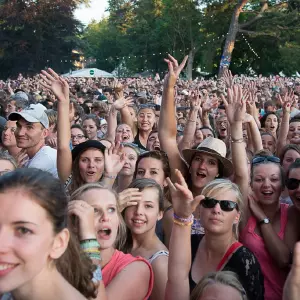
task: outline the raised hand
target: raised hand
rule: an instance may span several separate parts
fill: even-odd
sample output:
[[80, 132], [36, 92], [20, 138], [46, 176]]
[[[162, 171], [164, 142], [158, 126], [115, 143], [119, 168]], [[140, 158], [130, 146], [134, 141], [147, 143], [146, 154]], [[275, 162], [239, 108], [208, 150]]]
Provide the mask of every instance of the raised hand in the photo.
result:
[[67, 81], [63, 78], [59, 76], [59, 75], [49, 67], [48, 72], [43, 70], [41, 72], [40, 77], [45, 81], [40, 81], [41, 84], [47, 89], [53, 92], [53, 94], [57, 97], [58, 101], [62, 102], [68, 100], [69, 102], [69, 85]]
[[104, 156], [105, 158], [105, 174], [111, 176], [117, 176], [123, 167], [125, 163], [125, 159], [126, 155], [122, 152], [123, 145], [122, 147], [119, 142], [118, 142], [114, 148], [112, 145], [112, 147], [108, 149], [106, 147]]
[[175, 172], [176, 179], [176, 183], [173, 184], [171, 180], [167, 177], [167, 182], [170, 190], [172, 201], [173, 209], [175, 214], [181, 218], [189, 218], [193, 213], [198, 205], [199, 205], [200, 201], [204, 199], [204, 196], [198, 196], [194, 198], [192, 193], [189, 189], [180, 171], [176, 169]]
[[243, 93], [243, 88], [239, 85], [234, 85], [233, 88], [228, 88], [227, 93], [227, 100], [222, 94], [222, 100], [223, 100], [227, 116], [228, 121], [231, 125], [232, 124], [239, 122], [243, 122], [245, 118], [246, 108], [246, 101], [249, 97]]
[[68, 216], [72, 219], [73, 216], [77, 217], [79, 222], [78, 227], [80, 228], [76, 228], [78, 231], [80, 240], [91, 239], [95, 238], [96, 237], [95, 233], [94, 216], [94, 208], [87, 203], [87, 202], [80, 200], [73, 200], [75, 201], [70, 201], [68, 205]]
[[201, 105], [201, 95], [199, 91], [195, 91], [190, 97], [190, 106], [192, 110], [199, 110]]
[[282, 98], [280, 94], [278, 94], [278, 100], [279, 100], [283, 110], [283, 113], [288, 113], [288, 115], [291, 111], [291, 107], [293, 106], [295, 100], [294, 93], [292, 90], [290, 93], [286, 93], [283, 98]]
[[173, 57], [169, 54], [168, 53], [168, 58], [163, 60], [168, 63], [168, 67], [169, 71], [164, 80], [165, 85], [169, 86], [170, 87], [174, 87], [179, 76], [181, 72], [185, 66], [186, 62], [187, 62], [188, 56], [185, 56], [185, 57], [180, 65], [178, 65], [178, 61]]
[[223, 79], [227, 88], [232, 88], [234, 83], [234, 77], [231, 72], [228, 68], [225, 68], [223, 75]]
[[119, 193], [119, 203], [120, 211], [122, 212], [125, 208], [129, 206], [133, 206], [138, 204], [138, 201], [141, 201], [142, 197], [142, 193], [136, 188], [128, 188], [130, 189], [125, 189], [125, 190]]
[[120, 98], [113, 103], [113, 105], [116, 110], [120, 110], [126, 106], [130, 106], [130, 105], [134, 104], [134, 99], [132, 98], [126, 98], [126, 100], [124, 97]]
[[209, 112], [213, 109], [217, 108], [219, 104], [219, 103], [218, 99], [212, 99], [212, 100], [208, 97], [205, 98], [207, 99], [203, 102], [202, 107], [202, 109], [204, 113]]

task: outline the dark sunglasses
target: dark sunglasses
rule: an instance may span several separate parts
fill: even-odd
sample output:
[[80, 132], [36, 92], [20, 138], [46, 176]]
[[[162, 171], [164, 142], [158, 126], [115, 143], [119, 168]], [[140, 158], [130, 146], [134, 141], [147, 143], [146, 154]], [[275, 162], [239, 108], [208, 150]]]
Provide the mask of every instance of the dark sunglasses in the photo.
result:
[[290, 190], [294, 190], [298, 188], [300, 184], [300, 180], [293, 178], [288, 178], [286, 181], [286, 187]]
[[213, 208], [219, 203], [221, 210], [228, 212], [232, 211], [235, 209], [239, 210], [238, 209], [238, 205], [236, 202], [228, 200], [217, 200], [213, 198], [208, 197], [204, 197], [206, 198], [199, 203], [205, 208]]
[[275, 163], [280, 164], [280, 159], [278, 157], [274, 156], [257, 156], [259, 157], [255, 157], [252, 161], [252, 166], [258, 164], [265, 162], [271, 162]]

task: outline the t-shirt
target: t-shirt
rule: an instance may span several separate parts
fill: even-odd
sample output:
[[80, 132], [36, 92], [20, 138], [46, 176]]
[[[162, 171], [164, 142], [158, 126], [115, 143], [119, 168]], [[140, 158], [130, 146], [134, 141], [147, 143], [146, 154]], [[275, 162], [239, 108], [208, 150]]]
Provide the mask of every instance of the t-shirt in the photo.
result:
[[40, 169], [46, 171], [50, 173], [55, 177], [57, 178], [58, 177], [57, 168], [57, 150], [54, 149], [48, 146], [43, 146], [35, 155], [34, 157], [28, 160], [24, 167], [31, 168], [35, 168]]
[[115, 251], [110, 261], [102, 269], [102, 274], [103, 280], [105, 287], [112, 281], [114, 277], [118, 275], [118, 273], [125, 269], [127, 265], [128, 265], [133, 262], [138, 261], [142, 261], [148, 265], [151, 275], [150, 273], [149, 287], [148, 292], [145, 298], [147, 300], [150, 296], [153, 288], [154, 278], [153, 272], [151, 266], [146, 260], [141, 257], [135, 257], [130, 254], [125, 254], [121, 251], [115, 250]]

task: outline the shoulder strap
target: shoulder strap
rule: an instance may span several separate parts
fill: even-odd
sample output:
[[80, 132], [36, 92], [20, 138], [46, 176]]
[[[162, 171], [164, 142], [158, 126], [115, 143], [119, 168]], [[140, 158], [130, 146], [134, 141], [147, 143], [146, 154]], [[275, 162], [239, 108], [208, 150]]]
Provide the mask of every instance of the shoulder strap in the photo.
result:
[[233, 243], [224, 256], [220, 262], [217, 268], [217, 271], [221, 270], [221, 269], [235, 251], [243, 245], [239, 242], [234, 242], [236, 243]]

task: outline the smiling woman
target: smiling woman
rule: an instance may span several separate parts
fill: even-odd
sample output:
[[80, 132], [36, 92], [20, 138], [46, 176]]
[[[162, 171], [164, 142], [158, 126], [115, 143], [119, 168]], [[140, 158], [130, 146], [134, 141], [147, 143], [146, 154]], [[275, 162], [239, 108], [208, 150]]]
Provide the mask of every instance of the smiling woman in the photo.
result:
[[[75, 299], [81, 300], [95, 296], [96, 287], [92, 281], [94, 267], [89, 259], [83, 254], [67, 228], [67, 217], [66, 213], [67, 203], [67, 197], [60, 182], [49, 173], [35, 169], [20, 169], [1, 176], [0, 181], [0, 226], [1, 230], [0, 239], [0, 295], [4, 294], [4, 299], [11, 297], [6, 293], [11, 293], [12, 299]], [[71, 263], [74, 258], [76, 264]]]

